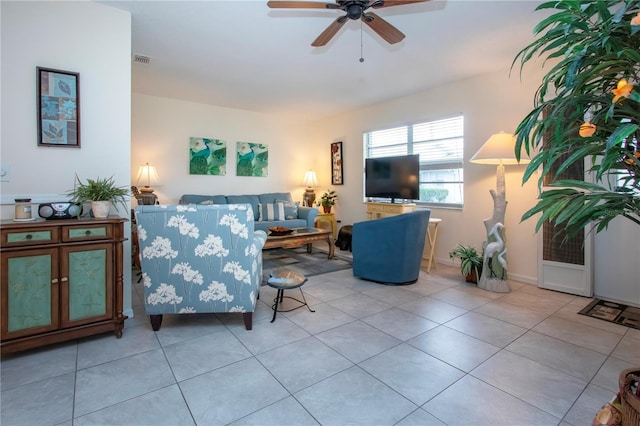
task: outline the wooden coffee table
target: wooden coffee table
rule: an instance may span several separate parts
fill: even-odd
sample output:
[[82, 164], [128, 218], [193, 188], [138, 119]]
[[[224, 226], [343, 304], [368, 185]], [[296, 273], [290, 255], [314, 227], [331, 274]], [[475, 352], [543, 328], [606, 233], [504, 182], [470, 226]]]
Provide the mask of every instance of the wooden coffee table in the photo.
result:
[[312, 243], [318, 241], [323, 241], [328, 244], [329, 250], [328, 259], [332, 259], [334, 255], [334, 248], [331, 236], [331, 230], [305, 227], [303, 228], [292, 228], [292, 233], [285, 235], [268, 235], [268, 236], [263, 249], [280, 248], [292, 248], [307, 244], [307, 252], [311, 254], [312, 248]]

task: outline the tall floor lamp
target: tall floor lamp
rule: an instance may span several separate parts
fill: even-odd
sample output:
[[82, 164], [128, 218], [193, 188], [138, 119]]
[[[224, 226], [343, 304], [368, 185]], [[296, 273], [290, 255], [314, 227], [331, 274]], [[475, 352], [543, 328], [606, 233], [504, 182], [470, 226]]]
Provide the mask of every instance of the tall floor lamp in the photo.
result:
[[515, 154], [515, 137], [511, 134], [501, 132], [491, 136], [471, 159], [471, 163], [497, 165], [496, 176], [497, 180], [496, 191], [491, 188], [490, 192], [494, 203], [493, 216], [483, 221], [487, 232], [487, 240], [484, 249], [483, 267], [481, 276], [478, 282], [478, 287], [486, 290], [498, 292], [510, 292], [510, 287], [507, 280], [507, 270], [505, 230], [504, 222], [507, 204], [504, 166], [530, 163], [528, 158], [521, 158], [518, 163]]

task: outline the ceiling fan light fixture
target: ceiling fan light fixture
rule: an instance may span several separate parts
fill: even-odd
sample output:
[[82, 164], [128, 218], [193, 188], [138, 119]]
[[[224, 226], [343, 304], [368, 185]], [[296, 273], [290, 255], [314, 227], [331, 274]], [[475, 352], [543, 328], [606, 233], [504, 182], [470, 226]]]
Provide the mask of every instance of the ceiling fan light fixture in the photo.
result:
[[360, 19], [360, 18], [363, 14], [364, 7], [360, 4], [352, 4], [348, 6], [346, 10], [347, 14], [347, 18], [354, 20]]

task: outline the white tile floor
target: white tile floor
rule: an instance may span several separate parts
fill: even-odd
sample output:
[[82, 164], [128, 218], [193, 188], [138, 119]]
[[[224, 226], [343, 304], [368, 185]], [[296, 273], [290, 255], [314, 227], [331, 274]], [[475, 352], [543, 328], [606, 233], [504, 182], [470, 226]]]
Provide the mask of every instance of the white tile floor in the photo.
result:
[[127, 320], [122, 340], [107, 334], [2, 357], [1, 367], [1, 425], [226, 425], [346, 425], [589, 425], [597, 409], [615, 395], [620, 370], [640, 365], [640, 332], [576, 314], [590, 300], [513, 282], [510, 294], [489, 293], [462, 282], [458, 269], [440, 266], [411, 286], [387, 286], [355, 279], [349, 270], [310, 278], [303, 288], [316, 313], [303, 309], [280, 314], [271, 324], [273, 289], [263, 287], [251, 331], [245, 331], [240, 314], [165, 317], [161, 330], [154, 334], [145, 316], [140, 285], [134, 284], [134, 318]]

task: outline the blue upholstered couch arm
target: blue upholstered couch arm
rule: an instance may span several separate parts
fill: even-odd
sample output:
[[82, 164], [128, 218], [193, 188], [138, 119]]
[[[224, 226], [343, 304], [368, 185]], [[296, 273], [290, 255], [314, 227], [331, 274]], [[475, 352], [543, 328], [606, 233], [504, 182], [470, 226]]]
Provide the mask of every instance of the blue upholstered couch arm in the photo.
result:
[[300, 206], [298, 209], [298, 218], [306, 220], [308, 227], [314, 227], [315, 219], [318, 214], [318, 208]]
[[254, 238], [253, 240], [256, 247], [261, 250], [265, 243], [266, 242], [267, 236], [266, 232], [265, 232], [261, 230], [256, 230], [254, 233]]

